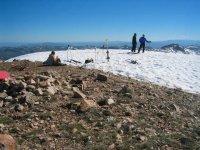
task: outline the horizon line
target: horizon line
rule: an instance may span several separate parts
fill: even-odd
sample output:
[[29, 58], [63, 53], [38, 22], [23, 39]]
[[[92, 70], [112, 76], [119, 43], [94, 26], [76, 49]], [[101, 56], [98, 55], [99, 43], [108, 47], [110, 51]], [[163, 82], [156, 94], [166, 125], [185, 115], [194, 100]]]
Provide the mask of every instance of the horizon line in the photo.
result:
[[[31, 41], [27, 42], [29, 41], [23, 42], [0, 42], [1, 44], [10, 43], [20, 43], [18, 44], [23, 43], [89, 43], [102, 42], [106, 42], [106, 40], [102, 41], [98, 40], [100, 41], [36, 41], [38, 42]], [[161, 41], [157, 40], [152, 40], [152, 42], [159, 42], [174, 41], [196, 41], [200, 42], [200, 40], [186, 39], [187, 40], [181, 39], [174, 39], [170, 40], [159, 40]], [[133, 40], [128, 41], [118, 40], [110, 40], [112, 41], [107, 40], [110, 42], [130, 42]]]

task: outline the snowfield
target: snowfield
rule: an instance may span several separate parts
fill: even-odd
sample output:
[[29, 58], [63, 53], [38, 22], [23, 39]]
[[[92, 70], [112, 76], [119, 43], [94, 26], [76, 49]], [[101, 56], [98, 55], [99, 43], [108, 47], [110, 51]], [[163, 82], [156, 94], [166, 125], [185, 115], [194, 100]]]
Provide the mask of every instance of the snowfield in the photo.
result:
[[[117, 75], [121, 75], [129, 77], [135, 79], [154, 83], [172, 88], [180, 88], [186, 91], [193, 93], [200, 93], [200, 55], [191, 54], [175, 53], [169, 53], [150, 51], [145, 51], [145, 53], [135, 54], [130, 52], [130, 50], [109, 50], [110, 61], [107, 63], [106, 56], [106, 50], [98, 49], [94, 50], [89, 49], [85, 50], [70, 50], [56, 51], [56, 55], [60, 58], [63, 63], [72, 65], [76, 66], [80, 66], [84, 65], [85, 59], [89, 58], [93, 58], [94, 63], [90, 63], [85, 65], [86, 68], [93, 68], [105, 71], [106, 72], [111, 72]], [[51, 52], [40, 52], [24, 55], [7, 60], [11, 61], [14, 59], [20, 60], [27, 59], [31, 61], [45, 61], [50, 53]], [[81, 63], [69, 62], [71, 59], [82, 62]], [[133, 60], [137, 61], [137, 64], [132, 64], [131, 61]]]

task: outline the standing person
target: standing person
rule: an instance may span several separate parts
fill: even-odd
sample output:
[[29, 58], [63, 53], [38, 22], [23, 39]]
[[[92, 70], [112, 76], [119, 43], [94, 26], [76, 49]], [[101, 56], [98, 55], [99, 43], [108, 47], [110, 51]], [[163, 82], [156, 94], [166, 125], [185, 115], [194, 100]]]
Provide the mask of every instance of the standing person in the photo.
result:
[[138, 50], [138, 53], [140, 53], [141, 48], [143, 48], [143, 52], [144, 54], [145, 46], [145, 42], [150, 43], [152, 42], [150, 41], [149, 41], [146, 39], [144, 33], [140, 39], [139, 38], [140, 46]]
[[136, 33], [134, 33], [134, 35], [132, 39], [132, 51], [131, 49], [132, 53], [134, 51], [135, 52], [137, 44]]

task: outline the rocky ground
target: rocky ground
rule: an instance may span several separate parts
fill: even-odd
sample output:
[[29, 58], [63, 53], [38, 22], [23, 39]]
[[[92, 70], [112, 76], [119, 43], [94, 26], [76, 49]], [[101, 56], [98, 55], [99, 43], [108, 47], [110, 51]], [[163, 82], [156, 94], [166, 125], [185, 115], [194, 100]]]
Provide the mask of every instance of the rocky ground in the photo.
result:
[[45, 66], [41, 66], [40, 62], [35, 63], [29, 62], [14, 62], [10, 63], [2, 62], [0, 65], [0, 70], [10, 70], [17, 80], [9, 81], [0, 81], [0, 129], [2, 134], [9, 134], [15, 139], [19, 150], [37, 150], [41, 149], [52, 150], [80, 150], [84, 149], [99, 150], [120, 150], [143, 149], [162, 150], [185, 149], [200, 150], [200, 95], [187, 93], [177, 89], [171, 89], [130, 79], [120, 76], [116, 76], [110, 73], [104, 73], [97, 70], [90, 70], [78, 67], [66, 66], [55, 67]]

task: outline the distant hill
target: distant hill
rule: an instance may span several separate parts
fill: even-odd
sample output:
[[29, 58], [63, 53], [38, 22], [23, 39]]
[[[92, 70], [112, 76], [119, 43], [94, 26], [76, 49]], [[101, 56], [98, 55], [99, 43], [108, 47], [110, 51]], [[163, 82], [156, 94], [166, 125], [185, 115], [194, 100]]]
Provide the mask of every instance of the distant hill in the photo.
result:
[[157, 50], [157, 51], [170, 52], [176, 52], [174, 53], [179, 52], [181, 52], [187, 54], [193, 53], [196, 54], [200, 54], [200, 46], [193, 46], [195, 45], [187, 46], [181, 46], [177, 44], [171, 44], [164, 46], [158, 49]]
[[169, 52], [185, 52], [184, 47], [177, 44], [172, 44], [165, 46], [161, 47], [161, 49], [166, 50]]

